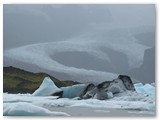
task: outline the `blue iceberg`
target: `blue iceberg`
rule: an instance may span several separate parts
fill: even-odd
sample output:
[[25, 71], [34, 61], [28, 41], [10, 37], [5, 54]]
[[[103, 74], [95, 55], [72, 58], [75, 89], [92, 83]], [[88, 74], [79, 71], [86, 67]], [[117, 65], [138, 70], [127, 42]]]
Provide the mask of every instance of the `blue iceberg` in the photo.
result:
[[135, 88], [138, 93], [144, 93], [148, 95], [155, 95], [155, 87], [150, 84], [146, 84], [144, 85], [141, 83], [136, 83], [138, 84], [134, 84]]
[[45, 77], [42, 83], [38, 89], [31, 95], [36, 96], [49, 96], [62, 91], [63, 90], [59, 89], [49, 77]]

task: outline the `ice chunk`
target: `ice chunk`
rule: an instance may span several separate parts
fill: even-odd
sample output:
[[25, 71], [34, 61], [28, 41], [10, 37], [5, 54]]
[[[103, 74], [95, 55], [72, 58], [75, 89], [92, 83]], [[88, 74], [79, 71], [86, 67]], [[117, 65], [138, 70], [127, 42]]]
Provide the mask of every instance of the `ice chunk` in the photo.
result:
[[134, 84], [135, 88], [138, 93], [145, 93], [149, 95], [155, 95], [155, 87], [149, 84], [142, 85], [144, 84], [141, 83], [136, 83], [138, 84]]
[[[7, 112], [8, 106], [11, 106], [22, 102], [15, 101], [15, 99], [12, 103], [10, 99], [17, 98], [23, 100], [32, 101], [28, 104], [25, 104], [29, 106], [31, 104], [42, 107], [51, 108], [53, 109], [55, 107], [77, 107], [75, 106], [86, 107], [98, 108], [119, 109], [136, 110], [151, 111], [155, 112], [156, 109], [155, 96], [152, 95], [146, 96], [146, 94], [142, 94], [135, 91], [127, 91], [122, 93], [117, 94], [111, 99], [104, 100], [90, 99], [85, 99], [78, 100], [77, 98], [75, 99], [61, 98], [57, 99], [51, 98], [50, 100], [50, 96], [46, 98], [47, 97], [41, 96], [33, 96], [26, 94], [6, 94], [8, 93], [3, 94], [4, 99], [2, 99], [6, 101], [3, 101], [4, 105], [4, 115], [8, 115]], [[107, 95], [109, 96], [109, 94], [107, 91]], [[25, 103], [27, 102], [23, 102], [23, 104]], [[18, 106], [17, 104], [16, 108]], [[27, 106], [26, 109], [28, 109]], [[25, 106], [24, 104], [23, 106]], [[11, 102], [8, 102], [9, 101]]]
[[78, 97], [82, 95], [87, 85], [85, 84], [77, 84], [79, 85], [74, 85], [66, 87], [61, 87], [61, 88], [63, 91], [63, 96], [61, 97], [66, 98], [71, 98]]
[[54, 112], [50, 111], [47, 109], [37, 106], [34, 105], [30, 103], [20, 102], [16, 102], [18, 103], [5, 103], [3, 106], [3, 115], [6, 116], [69, 116], [69, 115], [63, 112]]
[[108, 97], [107, 96], [108, 99], [113, 98], [113, 93], [109, 91], [106, 92]]
[[151, 83], [151, 85], [155, 87], [155, 83], [153, 83], [155, 82]]
[[45, 96], [54, 95], [52, 94], [56, 93], [63, 91], [57, 87], [54, 83], [49, 77], [45, 77], [45, 78], [40, 86], [32, 95], [35, 96]]
[[155, 95], [155, 87], [153, 87], [153, 86], [149, 84], [145, 84], [143, 87], [146, 93], [150, 95]]
[[114, 84], [108, 88], [108, 91], [112, 92], [114, 94], [118, 93], [123, 92], [123, 90], [119, 85], [115, 84]]
[[42, 101], [53, 100], [58, 98], [58, 96], [33, 96], [30, 94], [11, 94], [3, 93], [3, 103], [8, 103], [23, 102], [27, 102], [32, 103], [33, 102]]
[[137, 83], [133, 85], [136, 87], [142, 87], [144, 85], [141, 83]]
[[134, 84], [134, 86], [137, 92], [140, 93], [145, 93], [144, 89], [143, 88], [143, 84], [141, 83], [138, 83]]

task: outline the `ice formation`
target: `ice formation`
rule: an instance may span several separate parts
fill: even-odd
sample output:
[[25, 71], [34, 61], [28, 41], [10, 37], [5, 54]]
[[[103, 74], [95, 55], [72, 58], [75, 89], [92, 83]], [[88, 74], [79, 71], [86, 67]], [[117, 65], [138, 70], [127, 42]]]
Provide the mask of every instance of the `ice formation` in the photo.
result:
[[155, 87], [149, 84], [142, 85], [144, 84], [141, 83], [136, 83], [138, 84], [134, 84], [135, 88], [138, 93], [144, 93], [150, 95], [155, 95]]
[[[31, 95], [32, 94], [10, 94], [4, 93], [3, 96], [3, 115], [6, 116], [52, 116], [50, 115], [57, 116], [69, 116], [69, 115], [63, 112], [59, 112], [51, 111], [45, 108], [62, 107], [83, 107], [100, 108], [113, 109], [117, 109], [128, 110], [132, 112], [131, 110], [136, 111], [136, 112], [141, 111], [140, 115], [141, 114], [151, 112], [154, 116], [156, 104], [155, 101], [155, 87], [149, 84], [147, 84], [143, 85], [142, 83], [138, 83], [134, 84], [135, 90], [137, 91], [125, 91], [113, 95], [113, 93], [109, 91], [106, 92], [109, 99], [105, 100], [97, 100], [96, 96], [91, 99], [80, 99], [82, 100], [74, 99], [78, 96], [83, 93], [87, 85], [83, 84], [75, 85], [67, 87], [57, 88], [53, 81], [50, 78], [46, 77], [39, 88]], [[57, 99], [57, 96], [46, 96], [52, 94], [56, 92], [63, 91], [64, 92], [63, 97], [67, 97], [65, 98], [61, 98]]]
[[45, 78], [40, 86], [32, 95], [35, 96], [48, 96], [58, 92], [59, 92], [63, 91], [57, 87], [54, 83], [49, 77], [45, 77]]
[[3, 108], [3, 115], [6, 116], [69, 116], [69, 115], [63, 112], [56, 112], [50, 111], [47, 109], [37, 106], [34, 105], [30, 103], [22, 102], [17, 102], [15, 103], [4, 103]]
[[61, 88], [63, 92], [63, 96], [61, 97], [66, 98], [71, 98], [78, 97], [82, 95], [87, 85], [85, 84], [77, 84], [79, 85], [74, 85], [66, 87], [61, 87]]
[[[115, 96], [111, 99], [103, 100], [92, 99], [82, 100], [71, 99], [67, 98], [51, 99], [45, 99], [42, 97], [40, 97], [37, 99], [36, 100], [37, 96], [34, 96], [26, 94], [10, 94], [4, 93], [3, 96], [4, 108], [3, 106], [4, 111], [4, 115], [13, 115], [12, 112], [15, 115], [20, 115], [17, 113], [17, 109], [24, 112], [29, 111], [27, 110], [33, 107], [35, 107], [32, 109], [36, 109], [37, 113], [34, 113], [35, 115], [40, 113], [41, 112], [41, 107], [42, 109], [45, 105], [45, 108], [56, 107], [86, 107], [99, 108], [118, 109], [132, 110], [145, 111], [151, 111], [155, 112], [155, 96], [148, 96], [144, 94], [130, 91], [126, 91], [128, 92], [120, 93], [119, 95]], [[24, 99], [19, 99], [19, 101], [13, 100], [17, 98], [25, 98], [26, 100], [30, 99], [28, 100], [30, 101], [24, 101]], [[15, 98], [9, 101], [8, 99], [11, 98], [11, 97]], [[44, 110], [42, 110], [44, 112], [47, 114], [49, 113]], [[27, 112], [26, 114], [31, 115], [31, 114]], [[11, 110], [13, 111], [11, 112], [7, 112]], [[37, 110], [40, 109], [40, 111]], [[30, 106], [33, 105], [35, 106]], [[29, 107], [24, 107], [27, 106]]]

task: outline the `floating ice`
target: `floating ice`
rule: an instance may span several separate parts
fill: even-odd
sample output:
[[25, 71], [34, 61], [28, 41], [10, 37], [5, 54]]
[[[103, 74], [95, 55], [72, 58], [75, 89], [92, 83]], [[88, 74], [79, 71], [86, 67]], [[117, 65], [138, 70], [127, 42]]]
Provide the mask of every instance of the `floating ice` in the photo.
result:
[[45, 77], [45, 78], [40, 86], [32, 95], [35, 96], [46, 96], [53, 95], [53, 94], [61, 91], [63, 90], [59, 89], [49, 77]]
[[3, 115], [6, 116], [69, 116], [69, 115], [63, 112], [53, 112], [52, 110], [52, 112], [47, 109], [37, 106], [34, 105], [30, 103], [20, 102], [16, 102], [18, 103], [4, 103], [3, 108]]
[[61, 88], [63, 91], [63, 96], [61, 97], [66, 98], [71, 98], [78, 97], [83, 94], [84, 91], [87, 85], [85, 84], [77, 84], [79, 85], [74, 85], [66, 87], [61, 87]]
[[136, 87], [142, 87], [144, 85], [141, 83], [137, 83], [133, 85]]
[[145, 93], [149, 95], [155, 95], [155, 87], [149, 84], [142, 85], [144, 84], [141, 83], [136, 83], [138, 84], [134, 84], [135, 88], [138, 93]]
[[[155, 100], [155, 96], [147, 96], [146, 94], [134, 92], [132, 91], [128, 91], [119, 94], [111, 99], [103, 100], [92, 99], [80, 100], [66, 98], [52, 99], [47, 98], [42, 96], [33, 96], [26, 94], [20, 95], [22, 94], [3, 94], [4, 111], [4, 115], [12, 115], [7, 112], [9, 108], [6, 106], [12, 106], [14, 105], [19, 106], [16, 104], [20, 103], [23, 105], [24, 103], [27, 107], [27, 105], [35, 105], [43, 108], [45, 105], [45, 108], [62, 107], [86, 107], [99, 108], [118, 109], [137, 110], [146, 111], [150, 111], [155, 112], [155, 105], [156, 107]], [[32, 101], [27, 104], [25, 104], [24, 99]], [[18, 98], [22, 97], [17, 102], [12, 98]], [[23, 102], [20, 101], [22, 100]], [[19, 115], [18, 113], [17, 115]], [[11, 98], [13, 99], [10, 99]], [[16, 116], [16, 113], [15, 114]]]
[[108, 97], [107, 96], [108, 99], [113, 98], [113, 93], [109, 91], [106, 92]]
[[4, 96], [3, 99], [3, 103], [12, 103], [19, 102], [23, 102], [34, 103], [32, 102], [42, 101], [53, 100], [58, 98], [58, 96], [33, 96], [30, 94], [10, 94], [4, 93], [3, 96]]
[[151, 85], [155, 87], [155, 83], [153, 83], [155, 82], [151, 83]]

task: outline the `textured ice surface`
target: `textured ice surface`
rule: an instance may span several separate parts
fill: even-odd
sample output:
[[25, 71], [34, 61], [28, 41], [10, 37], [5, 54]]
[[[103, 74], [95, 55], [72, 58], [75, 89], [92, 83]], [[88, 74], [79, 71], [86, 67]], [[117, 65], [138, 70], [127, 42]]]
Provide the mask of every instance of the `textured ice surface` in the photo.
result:
[[[60, 112], [51, 112], [43, 107], [48, 108], [53, 107], [51, 108], [58, 107], [82, 107], [101, 108], [114, 109], [131, 110], [131, 114], [132, 110], [140, 114], [146, 113], [147, 114], [149, 113], [154, 114], [156, 105], [155, 100], [155, 89], [152, 85], [148, 84], [143, 85], [142, 83], [134, 84], [136, 91], [125, 91], [121, 93], [117, 94], [114, 95], [109, 92], [107, 94], [109, 95], [110, 99], [103, 100], [91, 99], [84, 99], [80, 100], [73, 98], [74, 99], [66, 98], [59, 98], [58, 100], [56, 96], [34, 96], [30, 94], [10, 94], [4, 93], [3, 96], [3, 104], [4, 102], [3, 110], [3, 114], [7, 116], [18, 115], [54, 115], [63, 116], [63, 115], [67, 116], [67, 114]], [[65, 95], [67, 96], [73, 92], [74, 90], [74, 93], [79, 92], [80, 92], [80, 88], [86, 87], [84, 86], [86, 85], [82, 84], [80, 85], [76, 85], [71, 87], [69, 90], [67, 86]], [[42, 89], [37, 89], [41, 92], [40, 95], [46, 95], [46, 90]], [[46, 88], [45, 87], [43, 87], [43, 83], [41, 88]], [[50, 79], [47, 79], [47, 81], [50, 81]], [[48, 84], [44, 84], [44, 86], [47, 85]], [[49, 83], [51, 83], [50, 82], [46, 82]], [[76, 88], [79, 87], [79, 89]], [[140, 111], [142, 112], [137, 112]]]
[[61, 112], [56, 112], [50, 111], [47, 109], [37, 106], [34, 105], [30, 103], [22, 102], [17, 102], [15, 103], [4, 103], [3, 108], [3, 115], [6, 116], [69, 116], [68, 114]]
[[113, 98], [113, 93], [109, 91], [106, 92], [108, 97], [107, 96], [108, 99]]
[[150, 84], [146, 84], [144, 85], [141, 83], [136, 83], [138, 84], [134, 84], [135, 88], [138, 93], [145, 93], [149, 95], [155, 95], [155, 87], [154, 86]]
[[[141, 93], [133, 92], [128, 91], [128, 92], [121, 93], [117, 95], [110, 99], [104, 100], [91, 99], [81, 100], [65, 98], [61, 98], [57, 99], [53, 98], [53, 99], [41, 97], [38, 97], [38, 99], [36, 99], [36, 96], [32, 96], [27, 94], [20, 95], [22, 94], [3, 94], [4, 96], [3, 100], [4, 104], [12, 105], [12, 103], [22, 102], [25, 103], [29, 103], [42, 107], [73, 107], [77, 106], [85, 107], [104, 108], [110, 108], [132, 110], [151, 111], [155, 112], [155, 96], [149, 96], [145, 94]], [[25, 99], [19, 99], [19, 101], [14, 100], [21, 97], [26, 99], [26, 101], [23, 100]], [[8, 100], [12, 97], [11, 96], [15, 98], [15, 99]], [[5, 110], [5, 105], [4, 108]], [[27, 101], [28, 100], [30, 101]]]
[[35, 96], [48, 96], [54, 94], [54, 93], [62, 91], [63, 90], [59, 89], [49, 77], [48, 77], [44, 78], [44, 79], [42, 83], [38, 89], [31, 95]]
[[85, 84], [77, 84], [79, 85], [75, 85], [67, 87], [61, 87], [61, 88], [63, 91], [63, 96], [61, 97], [67, 98], [71, 98], [78, 97], [83, 94], [84, 91], [87, 85]]
[[30, 94], [10, 94], [4, 93], [3, 96], [4, 94], [3, 101], [5, 103], [9, 103], [22, 102], [26, 102], [30, 103], [40, 101], [44, 101], [56, 99], [59, 97], [57, 96], [34, 96]]

